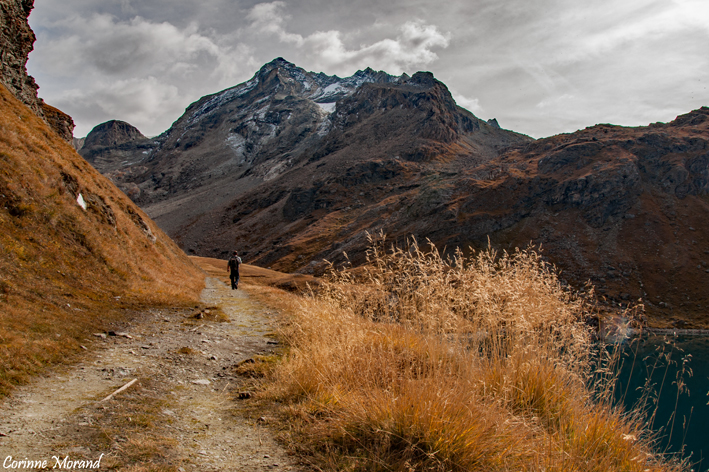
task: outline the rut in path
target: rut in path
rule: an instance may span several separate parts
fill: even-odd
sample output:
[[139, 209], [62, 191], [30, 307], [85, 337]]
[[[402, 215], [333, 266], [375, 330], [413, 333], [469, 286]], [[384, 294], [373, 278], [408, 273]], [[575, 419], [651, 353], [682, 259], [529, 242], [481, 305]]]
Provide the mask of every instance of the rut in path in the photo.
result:
[[[202, 296], [204, 304], [220, 306], [230, 319], [230, 323], [191, 318], [192, 311], [181, 309], [152, 309], [139, 314], [131, 322], [115, 327], [115, 332], [124, 332], [131, 337], [109, 336], [97, 340], [81, 362], [18, 389], [0, 408], [0, 461], [11, 455], [14, 459], [47, 460], [50, 468], [54, 463], [53, 456], [95, 461], [102, 455], [101, 469], [112, 466], [137, 470], [152, 463], [176, 471], [199, 470], [237, 471], [274, 470], [295, 470], [292, 459], [275, 443], [269, 430], [258, 418], [247, 418], [239, 401], [234, 398], [243, 381], [232, 371], [237, 364], [256, 355], [270, 353], [277, 347], [272, 335], [272, 312], [248, 297], [244, 290], [233, 291], [216, 278], [208, 278]], [[140, 379], [135, 385], [106, 402], [97, 402], [134, 378]]]

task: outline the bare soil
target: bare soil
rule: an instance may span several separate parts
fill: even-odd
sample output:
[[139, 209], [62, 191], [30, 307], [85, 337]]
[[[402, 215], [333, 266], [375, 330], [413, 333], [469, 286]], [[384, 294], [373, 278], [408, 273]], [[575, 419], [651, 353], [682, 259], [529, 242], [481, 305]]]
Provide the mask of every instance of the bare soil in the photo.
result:
[[[7, 461], [3, 470], [28, 470], [19, 464], [17, 468], [7, 467], [14, 460], [46, 461], [48, 469], [68, 456], [70, 461], [95, 461], [101, 458], [100, 469], [185, 471], [194, 470], [243, 471], [268, 470], [298, 470], [294, 460], [275, 442], [267, 415], [248, 407], [253, 380], [244, 375], [244, 366], [264, 364], [280, 349], [271, 325], [277, 315], [254, 300], [242, 289], [233, 291], [217, 278], [209, 277], [202, 295], [203, 304], [193, 310], [164, 308], [146, 310], [113, 331], [86, 341], [87, 351], [83, 360], [70, 367], [65, 367], [16, 390], [0, 407], [0, 461]], [[138, 381], [106, 402], [101, 400], [133, 379]]]

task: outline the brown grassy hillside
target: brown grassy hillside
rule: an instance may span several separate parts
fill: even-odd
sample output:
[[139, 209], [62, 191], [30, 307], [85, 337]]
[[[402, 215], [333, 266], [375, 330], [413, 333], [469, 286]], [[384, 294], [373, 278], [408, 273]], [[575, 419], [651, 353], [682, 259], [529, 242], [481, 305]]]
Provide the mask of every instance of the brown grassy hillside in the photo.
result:
[[[0, 395], [46, 365], [70, 357], [92, 330], [119, 316], [123, 309], [146, 304], [185, 303], [194, 301], [202, 286], [203, 274], [165, 234], [134, 204], [86, 162], [43, 121], [4, 88], [0, 87]], [[83, 200], [87, 209], [82, 208], [77, 200]]]

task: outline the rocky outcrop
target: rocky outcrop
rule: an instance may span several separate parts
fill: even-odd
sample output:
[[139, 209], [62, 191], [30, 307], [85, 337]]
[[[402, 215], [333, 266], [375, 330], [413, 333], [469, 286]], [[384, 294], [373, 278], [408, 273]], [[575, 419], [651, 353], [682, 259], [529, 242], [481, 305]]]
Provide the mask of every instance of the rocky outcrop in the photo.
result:
[[0, 80], [9, 91], [38, 115], [43, 116], [42, 104], [37, 95], [38, 87], [32, 77], [27, 74], [26, 65], [29, 53], [33, 50], [35, 36], [28, 23], [27, 19], [33, 7], [34, 0], [0, 0], [0, 23], [1, 27], [0, 34]]
[[73, 120], [70, 116], [58, 109], [42, 102], [42, 109], [45, 120], [50, 126], [61, 138], [70, 143], [73, 143], [73, 131], [75, 126]]
[[54, 131], [66, 141], [71, 143], [73, 138], [74, 122], [70, 116], [53, 107], [45, 104], [37, 95], [38, 87], [33, 77], [28, 75], [26, 67], [29, 53], [33, 50], [35, 36], [27, 21], [29, 15], [33, 7], [34, 0], [0, 0], [0, 82], [17, 98], [47, 122]]

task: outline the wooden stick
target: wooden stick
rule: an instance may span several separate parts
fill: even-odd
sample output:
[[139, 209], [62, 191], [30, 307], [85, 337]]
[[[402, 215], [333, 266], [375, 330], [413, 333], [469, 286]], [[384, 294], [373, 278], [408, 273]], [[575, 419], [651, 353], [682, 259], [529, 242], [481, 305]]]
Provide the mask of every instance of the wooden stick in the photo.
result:
[[109, 395], [100, 401], [100, 402], [104, 402], [110, 399], [115, 395], [125, 390], [139, 380], [136, 378], [126, 384]]

